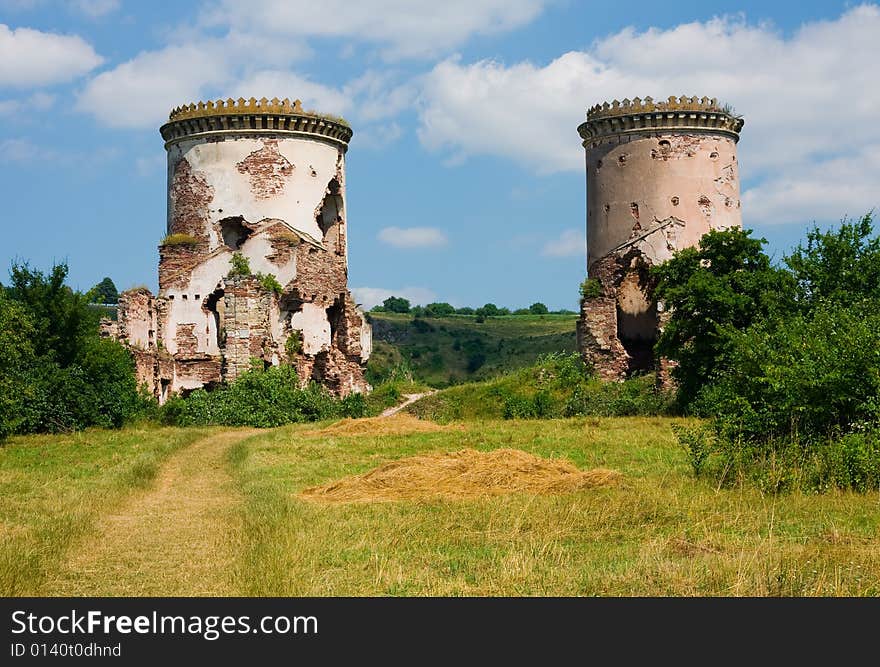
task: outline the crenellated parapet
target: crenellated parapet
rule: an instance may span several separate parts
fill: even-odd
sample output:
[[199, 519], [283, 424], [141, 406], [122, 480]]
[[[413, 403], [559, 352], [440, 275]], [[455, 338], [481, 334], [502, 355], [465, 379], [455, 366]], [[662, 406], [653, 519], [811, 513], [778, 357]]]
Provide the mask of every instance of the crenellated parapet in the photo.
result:
[[689, 132], [700, 133], [709, 132], [725, 135], [737, 141], [744, 122], [742, 118], [735, 115], [729, 107], [720, 106], [716, 98], [681, 97], [670, 96], [665, 102], [655, 102], [652, 97], [617, 100], [593, 106], [587, 111], [587, 121], [577, 128], [585, 146], [590, 142], [606, 137], [618, 135], [657, 132]]
[[246, 100], [242, 98], [193, 103], [175, 108], [171, 111], [168, 122], [159, 129], [167, 146], [185, 139], [227, 135], [268, 134], [283, 136], [313, 136], [338, 145], [345, 149], [353, 134], [349, 125], [341, 118], [302, 109], [300, 100], [256, 98]]

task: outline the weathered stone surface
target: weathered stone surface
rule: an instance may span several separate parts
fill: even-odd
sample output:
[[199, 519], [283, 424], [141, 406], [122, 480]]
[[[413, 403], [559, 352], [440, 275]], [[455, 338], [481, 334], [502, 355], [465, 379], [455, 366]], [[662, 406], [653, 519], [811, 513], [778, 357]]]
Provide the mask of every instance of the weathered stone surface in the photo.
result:
[[[257, 361], [265, 366], [289, 363], [295, 366], [303, 384], [313, 379], [341, 395], [369, 389], [362, 373], [371, 348], [371, 328], [352, 300], [347, 283], [344, 156], [351, 130], [338, 123], [322, 121], [296, 106], [277, 106], [263, 136], [249, 125], [247, 135], [233, 129], [251, 117], [211, 111], [163, 126], [171, 171], [168, 202], [168, 234], [175, 235], [160, 247], [158, 297], [143, 289], [120, 299], [118, 336], [137, 353], [138, 376], [161, 401], [173, 393], [233, 380]], [[240, 253], [254, 272], [264, 275], [231, 275], [233, 253]], [[279, 296], [271, 287], [270, 274], [284, 288]], [[297, 350], [286, 343], [294, 333], [301, 342]]]

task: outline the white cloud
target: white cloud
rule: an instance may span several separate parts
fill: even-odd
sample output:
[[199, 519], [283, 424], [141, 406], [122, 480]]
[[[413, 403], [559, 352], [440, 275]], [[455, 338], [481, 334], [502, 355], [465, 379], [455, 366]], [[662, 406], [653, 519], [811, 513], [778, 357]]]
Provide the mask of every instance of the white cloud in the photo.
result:
[[527, 24], [541, 13], [546, 0], [447, 0], [441, 3], [433, 0], [362, 0], [356, 3], [345, 0], [327, 0], [317, 3], [312, 0], [252, 0], [246, 3], [235, 0], [221, 0], [202, 17], [207, 25], [233, 25], [241, 29], [273, 35], [304, 37], [344, 38], [378, 44], [387, 58], [422, 57], [458, 46], [474, 35], [489, 35], [509, 31]]
[[120, 5], [120, 0], [73, 0], [70, 5], [76, 10], [92, 18], [97, 18], [106, 15], [119, 9]]
[[353, 287], [351, 290], [354, 296], [356, 302], [362, 305], [364, 309], [369, 309], [384, 302], [384, 300], [392, 296], [402, 297], [408, 299], [412, 305], [424, 305], [437, 301], [437, 295], [432, 291], [426, 288], [418, 287], [406, 287], [398, 289], [392, 289], [368, 287]]
[[384, 243], [399, 248], [411, 248], [438, 247], [446, 245], [448, 241], [445, 235], [438, 229], [430, 227], [414, 227], [410, 228], [386, 227], [379, 231], [377, 238]]
[[132, 59], [91, 79], [79, 95], [76, 104], [78, 110], [92, 113], [104, 124], [115, 127], [153, 127], [166, 121], [172, 108], [181, 104], [199, 100], [205, 90], [229, 81], [230, 77], [222, 42], [210, 41], [205, 43], [180, 46], [170, 46], [159, 51], [143, 52]]
[[[426, 148], [445, 151], [457, 158], [478, 153], [510, 157], [538, 172], [583, 170], [583, 155], [576, 129], [589, 105], [611, 99], [637, 96], [710, 95], [731, 103], [746, 117], [739, 153], [743, 176], [748, 179], [768, 178], [759, 190], [744, 197], [755, 209], [744, 208], [745, 219], [772, 222], [770, 208], [753, 205], [758, 194], [778, 200], [813, 162], [830, 162], [839, 171], [841, 164], [860, 159], [862, 147], [880, 142], [880, 123], [875, 122], [880, 102], [875, 63], [880, 62], [880, 7], [872, 3], [851, 9], [835, 20], [808, 23], [788, 37], [765, 25], [750, 25], [738, 18], [722, 18], [641, 32], [629, 28], [597, 42], [588, 52], [568, 52], [545, 66], [525, 62], [507, 65], [492, 61], [464, 64], [453, 58], [440, 63], [423, 79], [419, 136]], [[833, 194], [823, 185], [829, 201], [848, 195], [859, 196], [880, 180], [880, 173], [871, 161], [858, 169], [848, 169], [849, 177]], [[807, 199], [788, 202], [790, 210], [784, 219], [803, 219], [811, 215]]]
[[7, 115], [15, 113], [33, 111], [45, 111], [49, 109], [53, 106], [56, 99], [54, 95], [43, 92], [37, 92], [23, 99], [14, 99], [0, 100], [0, 115]]
[[574, 229], [567, 229], [562, 232], [558, 238], [547, 241], [543, 247], [541, 253], [542, 256], [553, 257], [559, 257], [582, 256], [586, 254], [586, 241], [584, 232]]
[[798, 168], [772, 176], [743, 194], [743, 207], [746, 227], [753, 220], [760, 220], [766, 224], [807, 223], [826, 221], [838, 221], [844, 217], [858, 218], [872, 210], [880, 210], [880, 141], [846, 156], [807, 162]]
[[23, 87], [34, 87], [70, 81], [90, 71], [99, 65], [103, 60], [85, 40], [75, 35], [62, 35], [25, 28], [10, 29], [6, 24], [0, 24], [0, 85]]

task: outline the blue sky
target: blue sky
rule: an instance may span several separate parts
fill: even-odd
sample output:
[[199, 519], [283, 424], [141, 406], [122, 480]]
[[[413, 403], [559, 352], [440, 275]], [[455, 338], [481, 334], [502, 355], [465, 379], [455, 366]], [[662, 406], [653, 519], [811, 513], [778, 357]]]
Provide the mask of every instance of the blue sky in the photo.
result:
[[517, 308], [539, 300], [554, 308], [576, 308], [578, 286], [585, 273], [584, 237], [585, 193], [582, 152], [576, 130], [589, 105], [616, 97], [706, 95], [728, 101], [747, 119], [739, 147], [745, 226], [768, 239], [770, 252], [781, 258], [814, 221], [823, 227], [880, 206], [880, 77], [880, 5], [839, 2], [629, 2], [622, 4], [557, 0], [378, 0], [313, 2], [270, 0], [150, 3], [127, 0], [0, 0], [0, 180], [3, 198], [0, 277], [16, 257], [44, 269], [55, 260], [68, 260], [72, 284], [85, 290], [109, 274], [121, 290], [141, 283], [156, 289], [157, 244], [165, 232], [165, 155], [158, 128], [173, 105], [216, 97], [300, 97], [307, 107], [345, 116], [355, 131], [347, 158], [350, 285], [366, 306], [393, 293], [424, 303], [435, 299], [473, 306], [490, 302]]

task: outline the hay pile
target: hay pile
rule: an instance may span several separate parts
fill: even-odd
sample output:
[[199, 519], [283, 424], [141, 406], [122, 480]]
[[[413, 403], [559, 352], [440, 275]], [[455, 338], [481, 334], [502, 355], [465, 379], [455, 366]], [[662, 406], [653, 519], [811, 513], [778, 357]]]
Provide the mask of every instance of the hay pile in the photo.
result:
[[387, 463], [369, 472], [304, 490], [300, 496], [306, 499], [332, 503], [359, 502], [375, 502], [401, 500], [467, 499], [521, 492], [536, 494], [560, 494], [583, 489], [615, 485], [622, 475], [615, 471], [603, 469], [581, 471], [569, 461], [546, 459], [517, 449], [500, 449], [487, 452], [465, 449], [454, 453], [442, 453], [410, 457]]
[[307, 431], [305, 435], [333, 435], [341, 437], [359, 435], [402, 435], [414, 433], [436, 432], [454, 430], [461, 430], [462, 426], [448, 425], [444, 426], [433, 422], [422, 420], [412, 415], [401, 413], [388, 417], [380, 417], [353, 419], [347, 418], [334, 423], [327, 427], [319, 430]]

